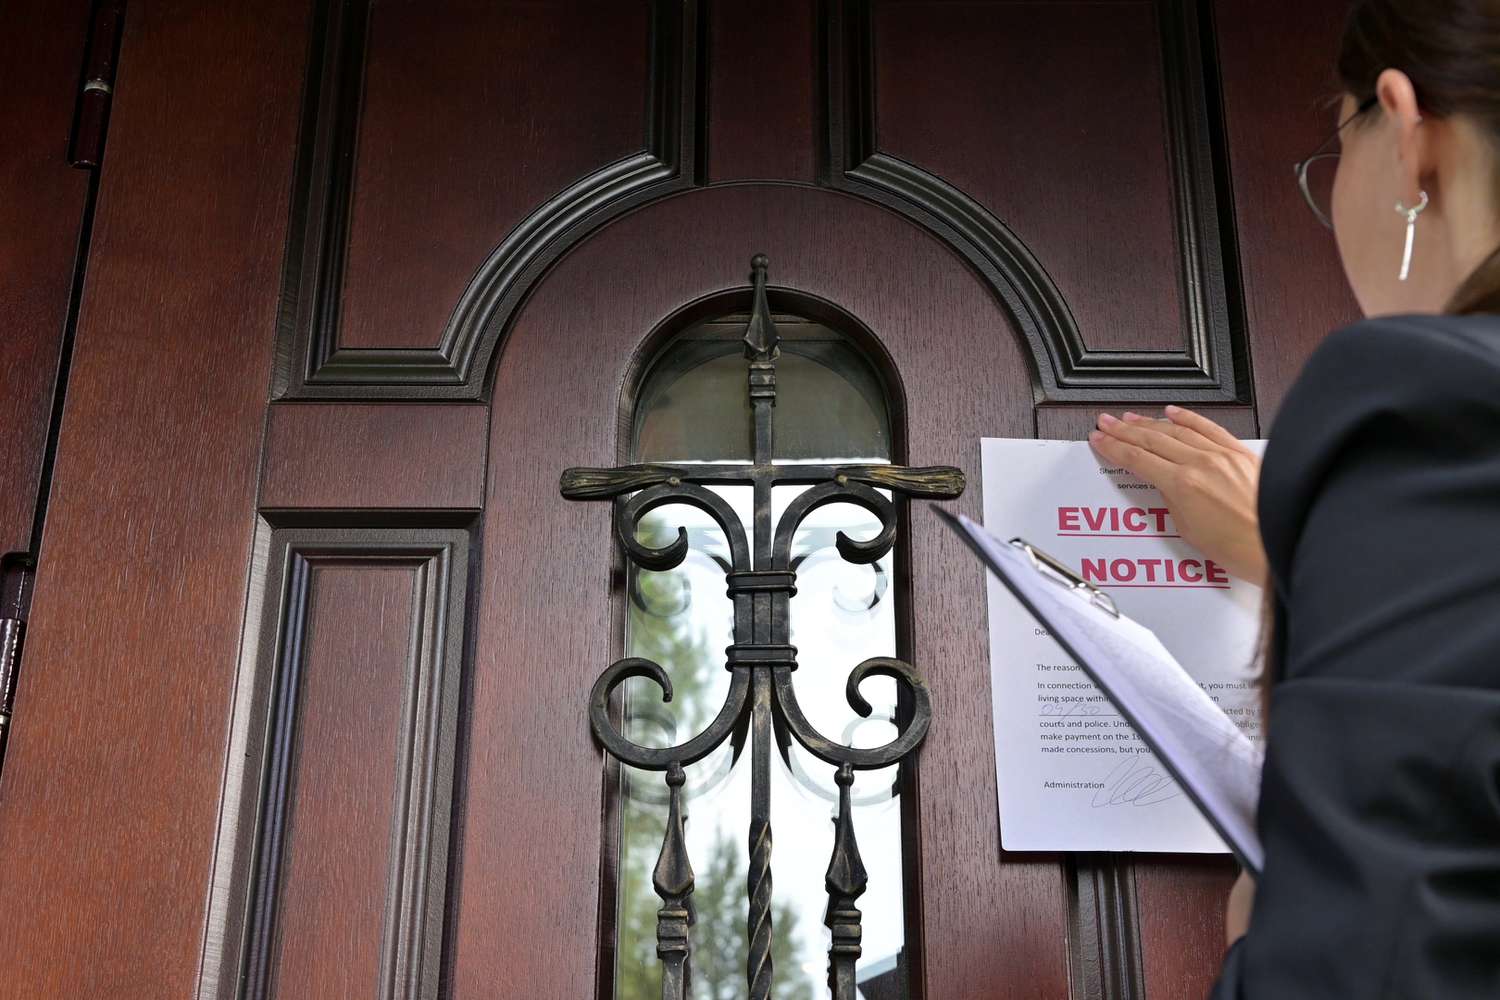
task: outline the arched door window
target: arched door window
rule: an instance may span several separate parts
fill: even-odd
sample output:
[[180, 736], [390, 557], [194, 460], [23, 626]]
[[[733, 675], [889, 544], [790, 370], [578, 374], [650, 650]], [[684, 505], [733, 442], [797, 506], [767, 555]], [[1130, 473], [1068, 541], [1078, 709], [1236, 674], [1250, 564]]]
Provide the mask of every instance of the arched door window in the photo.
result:
[[[563, 488], [577, 499], [614, 497], [617, 530], [628, 551], [625, 655], [595, 688], [595, 729], [622, 761], [616, 803], [619, 828], [613, 976], [615, 1000], [657, 1000], [678, 975], [683, 996], [707, 1000], [756, 995], [757, 980], [781, 1000], [828, 996], [830, 944], [842, 957], [834, 969], [836, 997], [906, 998], [901, 759], [926, 729], [926, 692], [897, 655], [898, 617], [892, 493], [951, 497], [962, 485], [956, 469], [906, 470], [892, 466], [893, 419], [884, 382], [857, 342], [836, 327], [795, 315], [770, 315], [759, 269], [754, 310], [697, 323], [666, 342], [641, 377], [630, 425], [631, 465], [618, 470], [569, 470]], [[679, 770], [666, 748], [691, 748], [719, 726], [722, 743]], [[765, 777], [755, 776], [759, 683], [764, 682]], [[675, 913], [690, 912], [691, 958], [677, 954]], [[768, 847], [775, 885], [760, 882]], [[608, 723], [600, 715], [611, 689], [617, 689]], [[690, 897], [681, 892], [689, 864], [694, 881]]]

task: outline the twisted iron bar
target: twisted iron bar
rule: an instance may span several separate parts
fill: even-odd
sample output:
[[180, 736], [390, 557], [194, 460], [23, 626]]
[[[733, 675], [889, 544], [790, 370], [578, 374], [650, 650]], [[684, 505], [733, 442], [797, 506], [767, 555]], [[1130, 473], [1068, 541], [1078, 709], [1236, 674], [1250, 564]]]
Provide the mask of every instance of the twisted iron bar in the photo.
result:
[[[669, 815], [653, 884], [664, 905], [658, 912], [658, 955], [663, 963], [663, 1000], [690, 1000], [693, 871], [687, 854], [681, 808], [685, 768], [705, 758], [744, 725], [748, 730], [751, 765], [751, 815], [748, 832], [747, 933], [749, 948], [746, 971], [749, 1000], [770, 1000], [772, 986], [771, 753], [777, 734], [788, 734], [813, 756], [835, 767], [840, 796], [834, 847], [825, 883], [829, 898], [825, 919], [833, 934], [829, 955], [829, 986], [834, 1000], [854, 1000], [856, 959], [860, 956], [861, 916], [855, 902], [867, 885], [853, 826], [850, 790], [856, 770], [882, 769], [905, 759], [924, 739], [931, 719], [930, 695], [920, 675], [909, 665], [892, 657], [870, 657], [853, 668], [846, 684], [845, 698], [856, 713], [867, 718], [872, 710], [859, 687], [868, 676], [888, 676], [906, 693], [911, 714], [892, 740], [876, 748], [854, 748], [825, 737], [808, 720], [797, 699], [791, 673], [797, 669], [796, 648], [790, 644], [790, 600], [797, 590], [791, 543], [804, 519], [820, 506], [851, 503], [875, 515], [880, 529], [869, 538], [856, 539], [838, 531], [834, 543], [843, 560], [872, 564], [891, 551], [898, 533], [897, 507], [881, 490], [909, 498], [952, 499], [964, 491], [964, 474], [952, 467], [911, 468], [886, 465], [777, 465], [772, 458], [772, 419], [780, 341], [766, 297], [766, 256], [752, 258], [752, 310], [744, 338], [754, 433], [753, 464], [732, 466], [639, 464], [608, 469], [571, 468], [561, 475], [561, 495], [574, 501], [612, 500], [614, 533], [630, 561], [646, 570], [663, 571], [679, 566], [689, 553], [689, 533], [681, 526], [674, 541], [656, 547], [639, 540], [640, 520], [657, 507], [683, 503], [707, 514], [720, 527], [729, 546], [725, 583], [733, 605], [734, 641], [726, 650], [726, 667], [733, 675], [723, 706], [704, 730], [671, 747], [653, 748], [634, 743], [616, 728], [608, 710], [613, 691], [631, 677], [645, 677], [660, 687], [664, 704], [673, 700], [671, 680], [660, 665], [643, 657], [626, 657], [605, 668], [592, 687], [589, 709], [591, 727], [604, 748], [622, 762], [642, 769], [667, 772]], [[708, 486], [752, 485], [754, 494], [751, 533], [723, 498]], [[771, 493], [775, 485], [808, 485], [772, 525]]]
[[747, 958], [747, 980], [751, 998], [770, 997], [774, 966], [771, 953], [772, 928], [771, 924], [772, 876], [770, 864], [772, 838], [769, 820], [760, 816], [753, 816], [750, 825], [749, 847], [750, 859], [747, 877], [747, 888], [749, 903], [748, 930], [750, 947]]

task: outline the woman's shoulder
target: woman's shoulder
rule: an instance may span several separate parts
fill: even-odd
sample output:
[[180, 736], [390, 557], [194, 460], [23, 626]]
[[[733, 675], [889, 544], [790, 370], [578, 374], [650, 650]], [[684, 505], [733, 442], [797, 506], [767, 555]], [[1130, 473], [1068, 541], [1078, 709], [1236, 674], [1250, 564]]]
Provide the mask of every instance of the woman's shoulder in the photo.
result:
[[1291, 450], [1310, 458], [1340, 444], [1349, 435], [1375, 421], [1407, 425], [1416, 430], [1465, 425], [1472, 429], [1500, 427], [1500, 315], [1397, 315], [1362, 320], [1331, 332], [1314, 350], [1284, 398], [1268, 434], [1267, 452], [1288, 450], [1288, 438], [1301, 442]]
[[[1360, 321], [1332, 332], [1312, 353], [1276, 413], [1263, 455], [1258, 502], [1263, 542], [1279, 583], [1288, 571], [1309, 510], [1336, 477], [1358, 473], [1362, 478], [1354, 495], [1389, 492], [1392, 478], [1407, 469], [1434, 489], [1444, 483], [1483, 477], [1500, 486], [1500, 316], [1399, 315]], [[1458, 479], [1432, 475], [1444, 469], [1463, 470]], [[1385, 487], [1363, 480], [1380, 477]], [[1380, 511], [1360, 513], [1366, 520]]]
[[1424, 399], [1442, 399], [1452, 393], [1478, 389], [1480, 396], [1500, 407], [1496, 379], [1500, 377], [1500, 314], [1457, 315], [1402, 314], [1360, 320], [1332, 332], [1313, 350], [1281, 407], [1314, 405], [1326, 412], [1341, 409], [1340, 404], [1387, 404], [1414, 403]]

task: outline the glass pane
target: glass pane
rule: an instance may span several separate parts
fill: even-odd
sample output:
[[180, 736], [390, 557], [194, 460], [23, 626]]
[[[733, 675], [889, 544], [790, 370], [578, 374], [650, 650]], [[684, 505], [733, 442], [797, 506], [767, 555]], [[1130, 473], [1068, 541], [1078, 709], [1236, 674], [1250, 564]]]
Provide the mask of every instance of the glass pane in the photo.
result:
[[[749, 462], [752, 457], [751, 413], [746, 390], [747, 370], [742, 340], [746, 317], [730, 317], [696, 326], [673, 341], [653, 364], [642, 386], [636, 411], [633, 460], [642, 462], [703, 461]], [[877, 461], [890, 459], [889, 416], [879, 376], [854, 345], [831, 328], [782, 315], [775, 321], [783, 339], [777, 364], [777, 397], [774, 412], [774, 456], [777, 461]]]
[[[875, 517], [857, 506], [841, 503], [812, 512], [793, 538], [798, 593], [791, 601], [792, 642], [798, 647], [797, 698], [810, 721], [827, 737], [862, 748], [886, 743], [895, 734], [896, 684], [887, 678], [870, 678], [860, 690], [875, 708], [869, 720], [858, 717], [843, 698], [848, 672], [865, 657], [896, 655], [893, 554], [870, 566], [846, 563], [833, 546], [838, 530], [863, 539], [879, 530]], [[642, 540], [657, 545], [671, 539], [682, 524], [694, 549], [683, 565], [662, 574], [630, 568], [626, 653], [659, 661], [674, 682], [674, 702], [664, 705], [653, 683], [635, 678], [625, 688], [625, 733], [642, 744], [662, 746], [683, 741], [704, 728], [722, 706], [730, 680], [723, 649], [732, 642], [732, 608], [723, 583], [727, 548], [709, 517], [687, 507], [660, 507], [642, 521]], [[783, 1000], [825, 997], [828, 932], [822, 921], [827, 900], [823, 879], [832, 849], [837, 796], [832, 769], [794, 745], [772, 767], [774, 995]], [[693, 979], [696, 1000], [727, 1000], [744, 995], [750, 765], [728, 745], [687, 771], [684, 799], [688, 848], [696, 876]], [[648, 374], [636, 416], [636, 461], [749, 461], [750, 427], [741, 317], [704, 324], [670, 344]], [[778, 316], [783, 341], [777, 369], [776, 452], [778, 461], [889, 461], [890, 426], [879, 379], [854, 346], [827, 327]], [[895, 768], [858, 773], [853, 789], [855, 834], [871, 881], [859, 904], [864, 915], [861, 996], [873, 1000], [905, 997], [901, 820]], [[616, 978], [616, 1000], [657, 1000], [662, 975], [655, 949], [657, 898], [650, 884], [667, 817], [664, 776], [624, 766]], [[753, 523], [749, 486], [719, 488], [748, 529]], [[805, 487], [785, 485], [772, 491], [773, 522]]]

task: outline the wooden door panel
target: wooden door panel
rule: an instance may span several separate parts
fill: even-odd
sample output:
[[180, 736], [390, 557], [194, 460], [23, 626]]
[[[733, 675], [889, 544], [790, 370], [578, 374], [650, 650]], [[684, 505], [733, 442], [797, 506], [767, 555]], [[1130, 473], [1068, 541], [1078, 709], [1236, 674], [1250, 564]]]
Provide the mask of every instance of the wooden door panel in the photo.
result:
[[1236, 402], [1245, 386], [1237, 327], [1227, 299], [1217, 206], [1228, 197], [1215, 180], [1210, 143], [1211, 124], [1195, 5], [1174, 0], [1157, 3], [924, 3], [851, 0], [835, 7], [824, 33], [829, 40], [830, 183], [886, 203], [942, 233], [996, 286], [1038, 358], [1042, 397], [1050, 401], [1154, 398], [1198, 402]]
[[[1336, 123], [1329, 99], [1340, 91], [1334, 71], [1334, 59], [1347, 4], [1329, 2], [1311, 4], [1282, 0], [1246, 4], [1231, 0], [1216, 0], [1214, 5], [1229, 159], [1236, 194], [1234, 205], [1245, 311], [1255, 362], [1255, 393], [1261, 425], [1269, 430], [1283, 394], [1325, 333], [1358, 319], [1360, 313], [1343, 274], [1332, 236], [1312, 217], [1295, 184], [1292, 167], [1328, 137]], [[1296, 23], [1296, 43], [1271, 26]]]
[[639, 3], [499, 3], [477, 0], [436, 5], [415, 0], [350, 5], [346, 18], [367, 23], [343, 30], [350, 45], [363, 41], [362, 57], [345, 58], [344, 72], [363, 72], [362, 86], [350, 88], [345, 99], [356, 103], [340, 111], [342, 127], [353, 129], [350, 171], [335, 196], [349, 199], [337, 344], [349, 348], [437, 348], [450, 313], [476, 263], [489, 253], [497, 235], [508, 232], [558, 191], [609, 165], [647, 150], [649, 122], [643, 113], [650, 72], [649, 9]]
[[[0, 364], [0, 428], [4, 428], [4, 446], [0, 448], [0, 555], [29, 552], [51, 416], [51, 404], [68, 316], [89, 181], [88, 172], [69, 167], [67, 135], [73, 116], [90, 4], [76, 1], [65, 3], [17, 3], [6, 8], [7, 34], [17, 41], [0, 65], [0, 134], [6, 138], [0, 146], [0, 274], [0, 339], [4, 345], [4, 362]], [[0, 617], [13, 614], [0, 606]]]
[[20, 997], [191, 996], [197, 980], [224, 768], [228, 715], [244, 612], [255, 503], [255, 486], [272, 352], [308, 13], [301, 4], [259, 4], [252, 13], [225, 5], [169, 4], [133, 7], [124, 27], [105, 169], [99, 182], [87, 287], [80, 312], [17, 701], [26, 711], [12, 733], [0, 806], [0, 882], [8, 899], [26, 902], [25, 934], [4, 934], [0, 949], [6, 995]]
[[821, 147], [818, 131], [824, 117], [820, 102], [820, 73], [823, 57], [819, 44], [818, 5], [801, 0], [771, 0], [758, 4], [712, 3], [705, 6], [706, 30], [703, 145], [706, 149], [706, 183], [746, 180], [783, 180], [814, 184], [820, 171]]
[[488, 414], [482, 405], [276, 403], [269, 408], [261, 474], [259, 506], [264, 511], [287, 510], [349, 511], [372, 508], [411, 510], [479, 510], [483, 507], [484, 465], [475, 458], [484, 453]]
[[[276, 393], [291, 398], [476, 398], [500, 331], [483, 329], [492, 312], [504, 319], [528, 286], [567, 243], [604, 217], [687, 182], [696, 6], [670, 1], [602, 4], [586, 1], [430, 4], [362, 2], [324, 5], [315, 27], [296, 181], [296, 213], [286, 275]], [[492, 288], [493, 300], [475, 300], [465, 289], [476, 281]]]
[[1136, 893], [1144, 994], [1154, 1000], [1204, 1000], [1218, 975], [1225, 949], [1224, 909], [1228, 894], [1239, 871], [1231, 859], [1219, 856], [1138, 859], [1133, 865]]
[[293, 731], [272, 730], [272, 741], [285, 747], [274, 768], [286, 770], [284, 799], [267, 810], [283, 812], [279, 826], [281, 863], [274, 908], [276, 930], [256, 928], [268, 952], [261, 992], [289, 999], [331, 995], [376, 995], [383, 980], [381, 931], [393, 861], [390, 847], [402, 842], [397, 816], [397, 741], [401, 731], [409, 635], [413, 622], [413, 569], [396, 565], [371, 568], [313, 562], [307, 573], [305, 605], [291, 610], [305, 621], [301, 662], [282, 662], [283, 670], [301, 675], [283, 682], [284, 714], [296, 718]]
[[[957, 507], [978, 514], [980, 436], [1079, 438], [1100, 409], [1206, 406], [1237, 434], [1253, 436], [1317, 337], [1348, 310], [1331, 244], [1297, 201], [1288, 164], [1325, 135], [1313, 98], [1328, 38], [1279, 35], [1270, 47], [1243, 11], [1176, 0], [1070, 2], [558, 3], [131, 8], [57, 465], [17, 728], [0, 797], [0, 885], [36, 910], [0, 948], [14, 995], [190, 996], [229, 1000], [241, 968], [264, 968], [258, 996], [338, 995], [384, 978], [404, 997], [594, 997], [609, 971], [596, 968], [606, 833], [600, 757], [585, 718], [589, 685], [620, 650], [619, 571], [604, 506], [566, 504], [556, 490], [563, 467], [616, 463], [620, 414], [654, 331], [692, 304], [745, 298], [749, 254], [770, 254], [773, 303], [832, 303], [874, 332], [899, 382], [907, 461], [963, 467], [972, 485]], [[909, 517], [911, 660], [933, 686], [934, 724], [918, 765], [909, 959], [926, 998], [1201, 996], [1221, 956], [1225, 859], [1007, 854], [998, 848], [981, 572], [920, 504]], [[391, 730], [432, 732], [420, 767]], [[277, 683], [295, 674], [292, 715], [276, 721]], [[446, 693], [421, 709], [411, 692], [436, 677]], [[416, 797], [430, 802], [414, 828], [397, 818]], [[310, 583], [296, 601], [285, 587], [293, 564]], [[299, 613], [316, 626], [288, 652]], [[1284, 89], [1256, 84], [1288, 64]]]
[[397, 1000], [431, 1000], [438, 995], [447, 889], [470, 535], [464, 528], [290, 527], [261, 523], [234, 714], [204, 958], [202, 1000], [384, 996]]
[[[1161, 416], [1161, 406], [1149, 404], [1092, 406], [1040, 406], [1036, 408], [1037, 437], [1043, 439], [1066, 440], [1083, 440], [1096, 425], [1096, 419], [1102, 411], [1118, 416], [1127, 410], [1157, 416]], [[1195, 411], [1205, 414], [1241, 438], [1252, 439], [1257, 437], [1255, 414], [1252, 408], [1245, 406], [1222, 406], [1218, 407], [1194, 407]]]
[[[881, 340], [902, 383], [911, 464], [955, 463], [977, 484], [980, 435], [1031, 436], [1031, 364], [996, 299], [956, 253], [896, 214], [845, 195], [803, 187], [740, 185], [681, 194], [625, 216], [568, 254], [535, 291], [515, 323], [495, 374], [472, 712], [475, 726], [463, 837], [466, 872], [516, 869], [537, 875], [508, 883], [465, 884], [457, 910], [455, 997], [479, 997], [500, 975], [516, 975], [547, 996], [584, 996], [592, 974], [534, 946], [535, 914], [545, 907], [548, 934], [562, 941], [588, 940], [595, 933], [600, 836], [599, 761], [587, 735], [584, 694], [617, 654], [609, 598], [612, 543], [604, 506], [566, 504], [556, 492], [562, 466], [614, 464], [622, 389], [648, 334], [685, 305], [738, 288], [748, 304], [748, 259], [756, 251], [770, 254], [772, 285], [846, 307]], [[985, 642], [981, 569], [966, 562], [960, 542], [924, 508], [911, 516], [913, 663], [931, 683], [935, 722], [921, 753], [918, 842], [928, 997], [980, 996], [1001, 987], [1008, 996], [1056, 998], [1067, 994], [1065, 899], [1056, 859], [1002, 858], [998, 844]], [[977, 516], [979, 491], [972, 487], [959, 506]], [[979, 365], [984, 377], [956, 380], [956, 372]], [[562, 873], [566, 891], [539, 873]], [[557, 715], [539, 716], [536, 705], [554, 705]]]
[[[1186, 88], [1188, 70], [1161, 34], [1172, 22], [1157, 3], [1025, 3], [1021, 4], [881, 2], [874, 5], [870, 30], [874, 73], [876, 149], [910, 162], [965, 193], [1010, 228], [1044, 263], [1068, 305], [1085, 344], [1094, 350], [1183, 350], [1186, 327], [1181, 274], [1186, 256], [1178, 238], [1175, 187], [1183, 182], [1172, 175], [1174, 130], [1167, 119], [1169, 101], [1185, 99], [1168, 88]], [[1060, 40], [1065, 40], [1067, 58], [1058, 58]]]
[[[297, 398], [478, 398], [491, 357], [524, 294], [550, 260], [625, 209], [688, 185], [756, 177], [806, 183], [813, 163], [820, 183], [880, 201], [948, 238], [994, 286], [1039, 360], [1038, 381], [1046, 399], [1159, 398], [1233, 403], [1248, 380], [1226, 296], [1196, 8], [1186, 2], [1068, 4], [836, 2], [781, 18], [709, 4], [701, 26], [697, 6], [656, 3], [610, 6], [612, 22], [589, 22], [582, 38], [611, 37], [613, 56], [579, 61], [555, 47], [581, 44], [558, 33], [578, 8], [558, 3], [525, 24], [535, 52], [504, 70], [533, 118], [496, 118], [484, 88], [450, 101], [496, 131], [482, 140], [460, 129], [411, 128], [431, 141], [405, 146], [385, 138], [419, 115], [425, 87], [369, 87], [414, 56], [381, 58], [376, 33], [383, 17], [417, 18], [410, 30], [424, 38], [445, 15], [355, 4], [320, 27], [302, 157], [278, 391]], [[492, 55], [479, 39], [446, 26], [432, 40], [444, 67], [426, 100], [447, 99], [442, 86], [484, 75]], [[503, 190], [494, 176], [509, 141], [541, 144]], [[366, 330], [416, 312], [445, 317], [438, 334]], [[562, 108], [598, 91], [610, 96], [587, 105], [590, 125], [553, 131]], [[538, 89], [556, 63], [575, 67], [573, 88]], [[382, 275], [364, 278], [358, 256]]]

